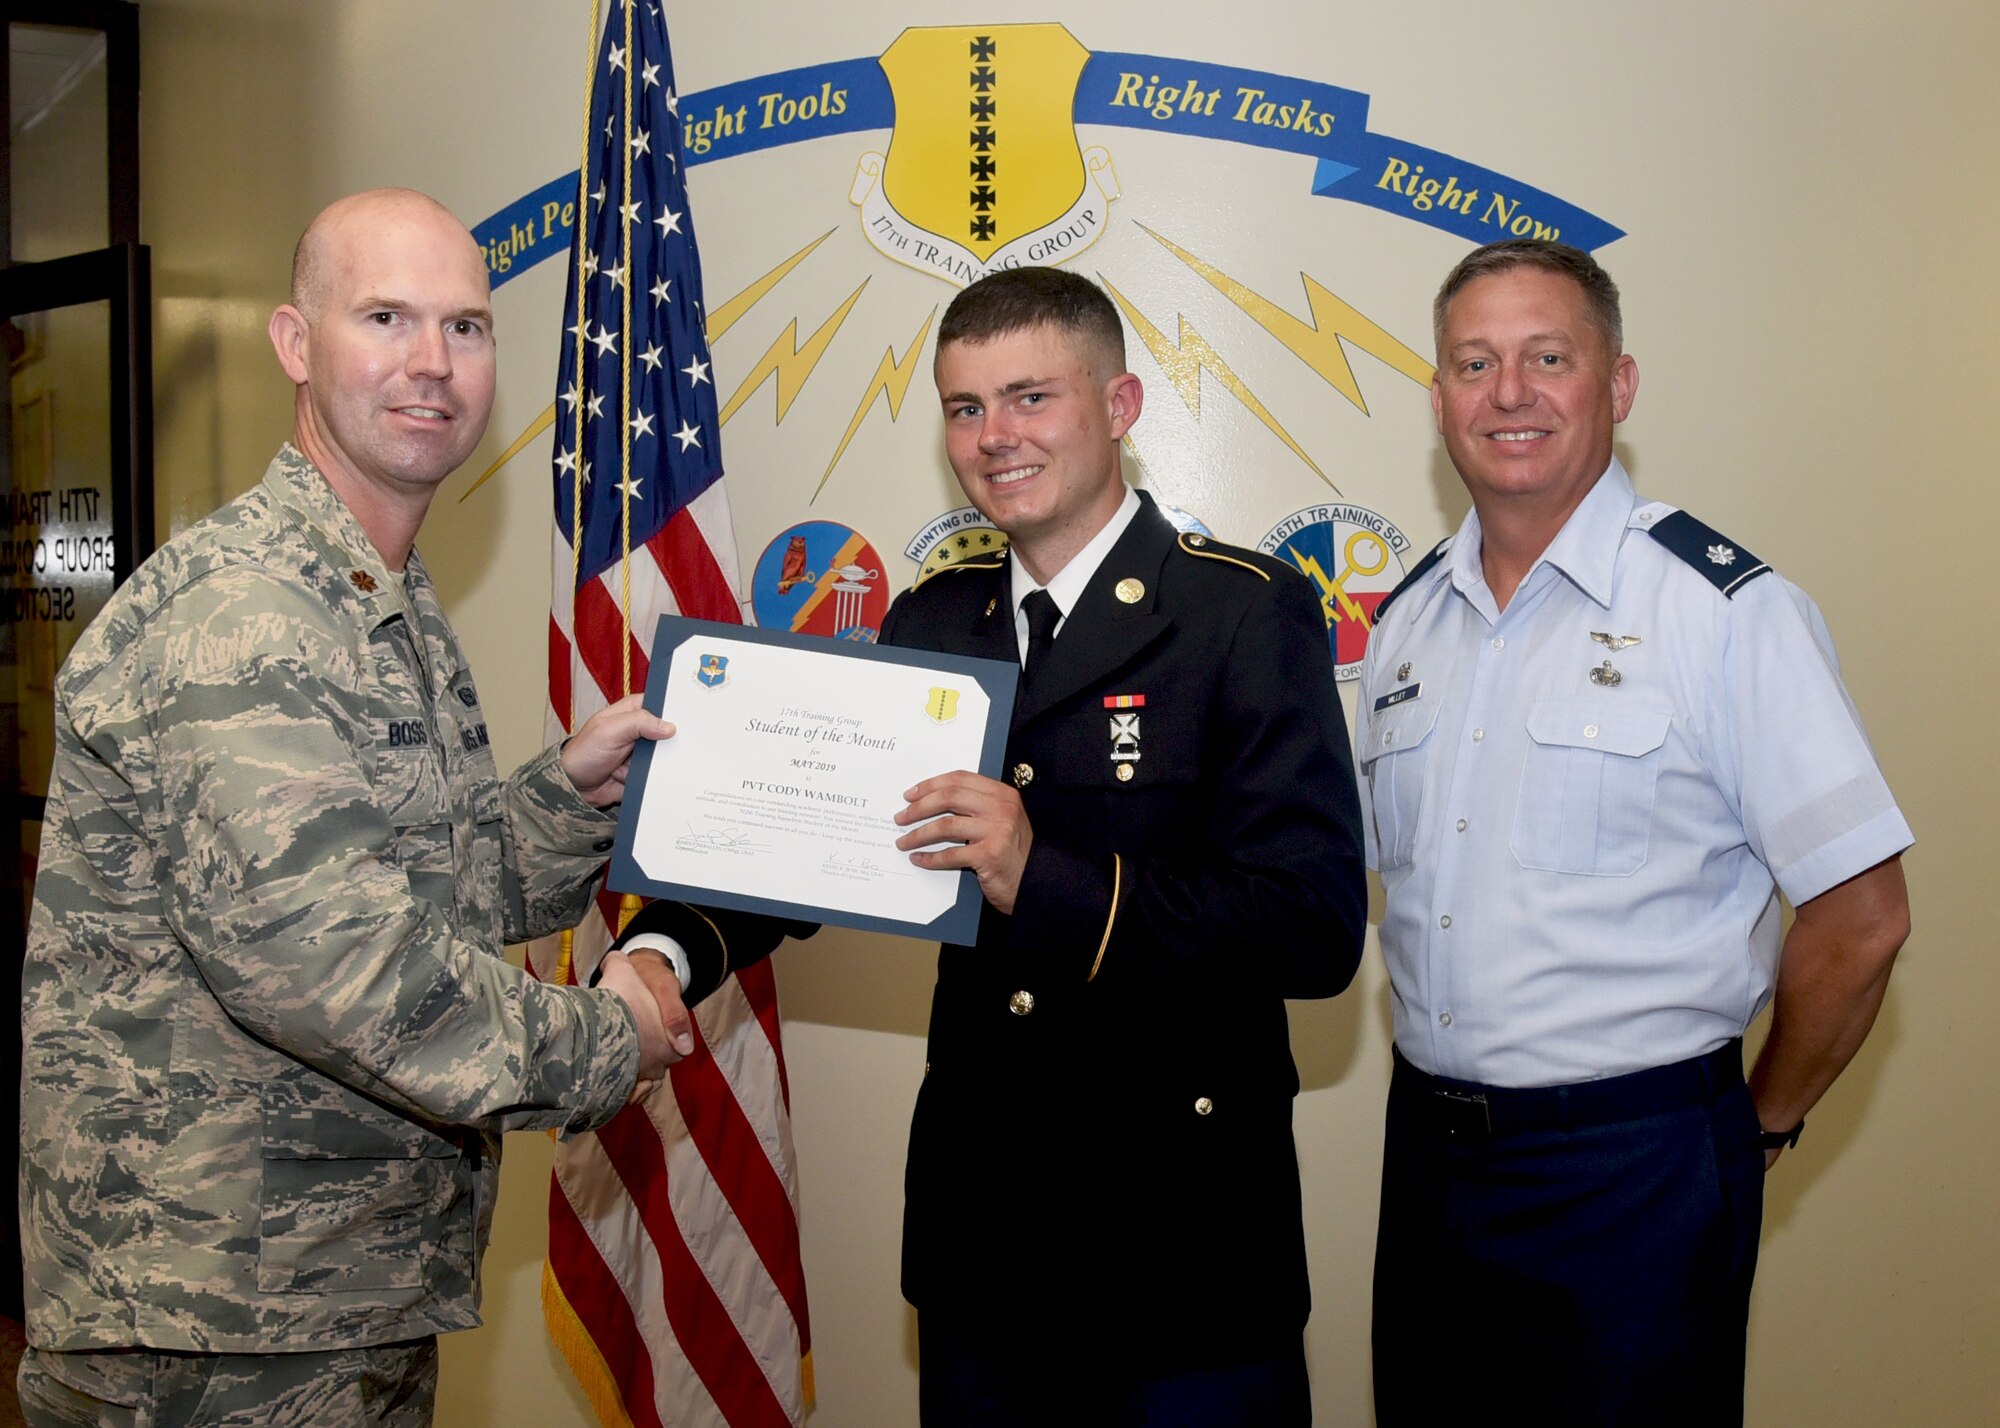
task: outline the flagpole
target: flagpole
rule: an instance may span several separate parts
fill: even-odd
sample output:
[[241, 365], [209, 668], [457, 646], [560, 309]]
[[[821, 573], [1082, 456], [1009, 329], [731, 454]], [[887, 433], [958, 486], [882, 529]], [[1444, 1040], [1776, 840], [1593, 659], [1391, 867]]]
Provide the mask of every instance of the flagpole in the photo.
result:
[[[576, 588], [582, 553], [583, 492], [586, 463], [584, 433], [586, 406], [584, 399], [584, 343], [580, 333], [575, 341], [576, 357], [573, 373], [576, 466], [573, 475], [573, 485], [570, 590]], [[586, 84], [581, 131], [576, 225], [587, 224], [589, 196], [589, 156], [597, 39], [601, 21], [600, 0], [592, 0], [591, 19], [586, 55]], [[574, 928], [566, 928], [561, 932], [555, 982], [574, 985]], [[583, 268], [587, 245], [575, 244], [579, 328], [587, 327], [586, 281]], [[566, 732], [575, 728], [575, 659], [572, 653], [572, 675], [561, 723]]]
[[[735, 560], [700, 313], [701, 277], [684, 185], [674, 79], [663, 15], [625, 0], [592, 0], [594, 50], [574, 229], [575, 261], [556, 381], [579, 410], [555, 426], [574, 435], [575, 459], [557, 443], [550, 642], [551, 724], [555, 736], [649, 681], [646, 639], [659, 613], [736, 617]], [[671, 1423], [683, 1428], [799, 1428], [813, 1398], [812, 1358], [775, 980], [767, 963], [737, 973], [697, 1009], [702, 1048], [640, 1104], [559, 1148], [550, 1195], [550, 1240], [542, 1293], [549, 1332], [605, 1428]], [[568, 948], [529, 949], [538, 976], [545, 955], [570, 983], [627, 920], [632, 901], [599, 890]], [[651, 428], [670, 414], [674, 441]], [[583, 482], [585, 452], [599, 484]], [[590, 291], [603, 279], [621, 292]]]
[[621, 373], [621, 530], [622, 693], [632, 693], [631, 544], [632, 487], [631, 473], [633, 438], [631, 415], [631, 232], [633, 213], [633, 153], [634, 11], [633, 0], [624, 0], [624, 50], [623, 179], [620, 226], [621, 240], [618, 260], [627, 278], [616, 285], [622, 297], [619, 353]]

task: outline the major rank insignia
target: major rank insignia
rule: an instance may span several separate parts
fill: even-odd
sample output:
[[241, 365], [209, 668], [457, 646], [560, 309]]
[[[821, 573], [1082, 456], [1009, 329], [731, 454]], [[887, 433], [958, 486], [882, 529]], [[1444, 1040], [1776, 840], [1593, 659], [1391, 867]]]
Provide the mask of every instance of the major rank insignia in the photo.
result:
[[700, 656], [697, 678], [702, 685], [713, 688], [721, 686], [726, 682], [727, 674], [728, 657], [706, 654]]

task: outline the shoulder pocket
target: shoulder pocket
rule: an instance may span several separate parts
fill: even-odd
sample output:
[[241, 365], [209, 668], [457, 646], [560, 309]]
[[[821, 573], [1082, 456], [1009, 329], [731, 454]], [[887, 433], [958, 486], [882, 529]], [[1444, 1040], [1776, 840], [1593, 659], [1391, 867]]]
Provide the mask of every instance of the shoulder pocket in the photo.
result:
[[1546, 700], [1535, 705], [1528, 718], [1529, 749], [1524, 766], [1511, 843], [1516, 860], [1526, 868], [1583, 875], [1628, 876], [1643, 866], [1648, 856], [1655, 790], [1661, 755], [1672, 720], [1669, 713], [1640, 706], [1589, 700]]

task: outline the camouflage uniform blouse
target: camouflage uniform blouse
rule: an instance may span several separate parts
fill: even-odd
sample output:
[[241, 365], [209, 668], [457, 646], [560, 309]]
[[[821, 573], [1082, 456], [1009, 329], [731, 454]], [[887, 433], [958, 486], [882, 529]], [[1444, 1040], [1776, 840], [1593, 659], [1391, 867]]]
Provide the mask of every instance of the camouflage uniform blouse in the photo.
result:
[[256, 488], [179, 537], [146, 563], [84, 634], [57, 680], [56, 748], [24, 975], [22, 1215], [30, 1340], [42, 1348], [150, 1347], [225, 1353], [384, 1342], [477, 1324], [478, 1262], [489, 1230], [502, 1128], [595, 1126], [619, 1110], [637, 1075], [638, 1047], [630, 1013], [610, 994], [539, 984], [501, 958], [503, 946], [577, 921], [613, 822], [578, 798], [549, 750], [500, 784], [470, 671], [419, 560], [394, 575], [315, 467], [287, 445]]

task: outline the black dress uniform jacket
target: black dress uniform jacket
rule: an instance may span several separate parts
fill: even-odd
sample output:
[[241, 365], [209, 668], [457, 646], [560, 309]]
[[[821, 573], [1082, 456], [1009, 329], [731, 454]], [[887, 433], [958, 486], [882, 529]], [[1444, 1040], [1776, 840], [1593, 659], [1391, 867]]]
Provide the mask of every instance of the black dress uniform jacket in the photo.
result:
[[[915, 1112], [906, 1178], [903, 1290], [913, 1305], [1084, 1345], [1159, 1353], [1180, 1362], [1298, 1332], [1310, 1309], [1290, 1108], [1298, 1087], [1283, 1000], [1334, 995], [1350, 982], [1361, 951], [1367, 898], [1350, 749], [1319, 606], [1303, 578], [1278, 560], [1177, 532], [1144, 495], [1144, 505], [1088, 584], [1014, 713], [1005, 761], [1034, 831], [1013, 915], [986, 907], [975, 947], [942, 947], [929, 1034], [928, 1067]], [[883, 625], [884, 644], [1009, 660], [1018, 659], [1007, 556], [946, 569], [896, 600]], [[1114, 760], [1113, 713], [1138, 714], [1137, 760]], [[1106, 708], [1119, 695], [1143, 696], [1143, 707]]]

